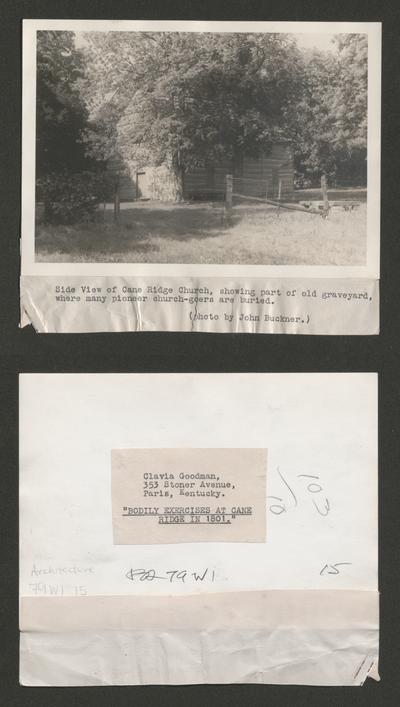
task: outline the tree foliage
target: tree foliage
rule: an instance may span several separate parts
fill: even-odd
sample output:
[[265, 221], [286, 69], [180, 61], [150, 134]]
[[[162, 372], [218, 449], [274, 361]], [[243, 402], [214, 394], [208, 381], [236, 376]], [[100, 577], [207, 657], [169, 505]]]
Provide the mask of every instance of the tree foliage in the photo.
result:
[[354, 185], [356, 179], [366, 178], [367, 138], [368, 67], [368, 51], [367, 36], [361, 34], [337, 35], [336, 40], [338, 52], [338, 78], [333, 103], [333, 111], [336, 117], [335, 129], [336, 169], [336, 174], [339, 179], [351, 179]]
[[83, 76], [84, 70], [81, 53], [75, 48], [74, 33], [62, 31], [37, 31], [37, 49], [36, 122], [37, 128], [36, 137], [36, 171], [38, 179], [50, 174], [64, 171], [77, 172], [88, 166], [84, 148], [80, 140], [81, 134], [85, 127], [88, 115], [86, 106], [78, 89], [77, 79]]
[[193, 167], [228, 158], [238, 163], [244, 155], [255, 156], [268, 149], [274, 141], [286, 139], [285, 120], [300, 91], [301, 56], [293, 41], [283, 34], [146, 33], [112, 32], [105, 36], [94, 33], [88, 35], [87, 63], [88, 69], [82, 90], [96, 119], [93, 135], [100, 133], [98, 127], [104, 122], [110, 126], [107, 144], [140, 166], [168, 163], [176, 176], [178, 196], [184, 172]]
[[305, 55], [303, 93], [298, 105], [297, 118], [293, 127], [292, 141], [299, 180], [308, 183], [315, 183], [323, 172], [327, 174], [331, 182], [338, 181], [343, 183], [348, 180], [354, 185], [365, 182], [366, 176], [367, 136], [367, 35], [348, 35], [336, 35], [331, 52], [320, 52], [314, 51]]
[[118, 176], [127, 161], [138, 169], [152, 165], [168, 164], [175, 177], [177, 198], [182, 197], [184, 173], [192, 168], [230, 160], [238, 167], [244, 156], [257, 157], [276, 142], [287, 142], [293, 149], [299, 184], [310, 185], [318, 181], [323, 172], [331, 182], [351, 179], [355, 185], [365, 179], [367, 139], [367, 39], [365, 35], [337, 35], [329, 52], [299, 50], [293, 35], [256, 33], [121, 32], [86, 33], [77, 46], [73, 32], [45, 31], [37, 34], [37, 177], [51, 190], [45, 178], [53, 173], [74, 174], [112, 164]]

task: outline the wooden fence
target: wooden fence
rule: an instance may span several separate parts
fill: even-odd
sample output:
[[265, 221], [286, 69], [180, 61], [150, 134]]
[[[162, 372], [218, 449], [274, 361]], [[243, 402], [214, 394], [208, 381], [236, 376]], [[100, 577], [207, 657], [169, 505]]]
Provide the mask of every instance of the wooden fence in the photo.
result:
[[235, 198], [247, 201], [262, 203], [277, 207], [277, 215], [279, 216], [280, 209], [295, 211], [317, 215], [323, 218], [328, 218], [330, 208], [327, 191], [327, 184], [325, 174], [321, 178], [321, 195], [322, 205], [320, 208], [285, 202], [281, 200], [282, 188], [282, 179], [278, 178], [276, 189], [277, 189], [276, 198], [270, 198], [269, 182], [265, 182], [264, 188], [265, 190], [265, 196], [255, 196], [238, 192], [235, 184], [239, 181], [246, 182], [241, 178], [236, 178], [229, 174], [225, 178], [225, 220], [229, 222], [233, 207], [233, 199]]

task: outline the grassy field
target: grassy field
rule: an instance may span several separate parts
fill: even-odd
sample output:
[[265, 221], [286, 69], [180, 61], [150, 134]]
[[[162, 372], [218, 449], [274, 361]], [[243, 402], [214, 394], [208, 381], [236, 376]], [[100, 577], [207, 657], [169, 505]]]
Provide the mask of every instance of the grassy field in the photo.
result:
[[180, 205], [145, 202], [123, 205], [119, 224], [114, 224], [111, 210], [105, 210], [104, 221], [71, 226], [52, 226], [40, 224], [36, 225], [36, 260], [40, 262], [99, 262], [118, 263], [122, 262], [248, 264], [289, 265], [363, 265], [366, 261], [366, 204], [353, 211], [333, 209], [327, 219], [305, 213], [281, 210], [278, 218], [276, 208], [257, 204], [236, 206], [233, 210], [232, 222], [228, 227], [223, 224], [223, 210], [221, 204], [201, 203]]

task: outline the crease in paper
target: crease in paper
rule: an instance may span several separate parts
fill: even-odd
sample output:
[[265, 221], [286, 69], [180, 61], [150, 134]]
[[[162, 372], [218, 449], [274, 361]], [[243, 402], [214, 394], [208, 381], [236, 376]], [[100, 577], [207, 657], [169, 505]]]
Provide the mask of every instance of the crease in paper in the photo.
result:
[[178, 632], [108, 631], [60, 633], [35, 633], [25, 632], [21, 634], [21, 682], [25, 685], [91, 685], [102, 684], [127, 685], [165, 684], [238, 683], [362, 686], [369, 675], [377, 680], [378, 644], [378, 631], [357, 629], [349, 631], [310, 631], [294, 628], [289, 632], [278, 628], [271, 632], [244, 631], [214, 632], [182, 631]]
[[[153, 279], [101, 276], [22, 276], [21, 281], [21, 327], [31, 323], [39, 333], [68, 333], [112, 331], [116, 332], [137, 331], [182, 331], [220, 333], [270, 333], [328, 335], [362, 335], [379, 333], [379, 280], [364, 278], [329, 279], [313, 278], [250, 280], [219, 278], [198, 279], [167, 277]], [[145, 301], [113, 302], [113, 292], [133, 285], [145, 294], [154, 282], [174, 292], [177, 299], [180, 287], [191, 289], [207, 288], [213, 294], [213, 302], [186, 301], [177, 303], [156, 301], [154, 293], [144, 295]], [[226, 289], [231, 292], [254, 291], [258, 298], [263, 291], [277, 291], [282, 293], [268, 304], [250, 303], [239, 294], [234, 294], [229, 302], [218, 294]], [[83, 284], [98, 288], [104, 293], [105, 302], [86, 302], [80, 290]], [[72, 288], [80, 301], [70, 300], [71, 295], [56, 295], [56, 287]]]

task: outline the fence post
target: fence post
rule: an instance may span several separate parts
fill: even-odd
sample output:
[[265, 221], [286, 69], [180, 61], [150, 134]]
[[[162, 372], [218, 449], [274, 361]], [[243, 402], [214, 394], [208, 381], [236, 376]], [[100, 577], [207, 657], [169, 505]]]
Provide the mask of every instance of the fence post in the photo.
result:
[[231, 175], [226, 175], [226, 202], [227, 208], [231, 209], [232, 208], [233, 196], [233, 176]]
[[328, 215], [330, 209], [327, 191], [327, 181], [326, 176], [324, 173], [321, 177], [321, 186], [323, 202], [323, 214], [325, 219]]
[[268, 197], [268, 179], [266, 182], [265, 194], [265, 198], [267, 201]]
[[278, 218], [280, 214], [280, 205], [281, 197], [282, 185], [282, 181], [283, 180], [279, 179], [278, 188], [278, 201], [277, 214]]
[[119, 192], [120, 184], [120, 180], [119, 175], [117, 175], [114, 182], [114, 221], [117, 223], [119, 220], [120, 206], [120, 196]]
[[231, 216], [233, 201], [233, 175], [226, 175], [225, 203], [224, 214], [224, 219], [225, 225], [229, 225], [231, 220]]

